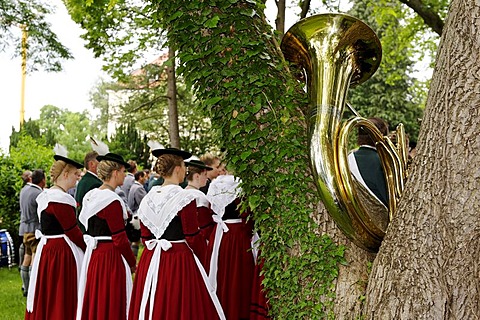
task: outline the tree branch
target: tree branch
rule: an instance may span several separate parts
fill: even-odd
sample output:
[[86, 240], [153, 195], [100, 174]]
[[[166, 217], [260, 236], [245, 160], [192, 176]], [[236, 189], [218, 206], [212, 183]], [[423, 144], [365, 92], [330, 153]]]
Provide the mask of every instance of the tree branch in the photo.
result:
[[305, 18], [310, 8], [310, 6], [311, 0], [305, 0], [300, 3], [301, 9], [300, 19], [301, 19]]
[[402, 3], [406, 5], [412, 9], [417, 13], [432, 30], [441, 36], [444, 25], [444, 22], [437, 13], [432, 10], [420, 0], [398, 0]]

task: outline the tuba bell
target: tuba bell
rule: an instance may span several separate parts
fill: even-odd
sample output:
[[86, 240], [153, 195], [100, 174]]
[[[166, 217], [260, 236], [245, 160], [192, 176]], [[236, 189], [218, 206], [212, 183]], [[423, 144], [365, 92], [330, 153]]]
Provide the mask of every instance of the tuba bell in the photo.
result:
[[[403, 182], [406, 175], [406, 139], [402, 124], [397, 129], [397, 146], [387, 137], [383, 136], [373, 123], [359, 115], [342, 123], [343, 112], [346, 104], [346, 98], [349, 87], [364, 82], [373, 75], [379, 66], [381, 59], [381, 44], [373, 30], [360, 20], [345, 14], [319, 14], [301, 20], [289, 29], [282, 39], [281, 48], [287, 60], [303, 69], [309, 100], [311, 112], [308, 116], [308, 130], [310, 158], [315, 180], [320, 197], [328, 212], [342, 232], [358, 246], [372, 252], [377, 252], [385, 233], [389, 222], [394, 214], [398, 200], [403, 190]], [[351, 174], [348, 163], [348, 135], [360, 125], [375, 142], [385, 175], [389, 198], [388, 207], [383, 204], [355, 179]]]

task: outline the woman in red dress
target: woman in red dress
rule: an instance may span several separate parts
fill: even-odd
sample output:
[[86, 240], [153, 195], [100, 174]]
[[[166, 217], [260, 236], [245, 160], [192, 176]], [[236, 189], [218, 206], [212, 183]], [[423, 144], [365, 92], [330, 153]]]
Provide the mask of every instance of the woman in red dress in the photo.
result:
[[40, 240], [32, 269], [32, 274], [27, 297], [27, 308], [25, 319], [48, 320], [74, 319], [77, 305], [77, 285], [84, 251], [86, 247], [80, 230], [77, 224], [75, 212], [76, 203], [73, 197], [65, 191], [74, 186], [80, 174], [78, 169], [84, 166], [61, 155], [54, 155], [55, 161], [50, 170], [50, 174], [54, 185], [49, 189], [44, 190], [37, 198], [39, 219], [41, 224], [41, 231], [37, 230], [36, 235]]
[[247, 221], [248, 212], [241, 213], [238, 209], [240, 201], [239, 197], [241, 191], [239, 187], [240, 181], [231, 175], [220, 175], [210, 183], [207, 196], [214, 214], [214, 219], [217, 224], [209, 242], [209, 247], [207, 256], [210, 262], [209, 269], [209, 281], [216, 292], [225, 313], [226, 318], [230, 320], [243, 319], [249, 319], [250, 308], [254, 270], [254, 257], [252, 251], [253, 220]]
[[108, 152], [105, 156], [98, 156], [99, 163], [96, 171], [103, 184], [99, 188], [89, 191], [83, 199], [82, 210], [79, 216], [79, 221], [87, 228], [85, 238], [87, 246], [80, 279], [79, 292], [79, 299], [76, 320], [108, 320], [112, 319], [119, 320], [127, 319], [132, 285], [131, 273], [135, 271], [136, 261], [125, 231], [125, 221], [128, 217], [124, 202], [115, 192], [116, 187], [122, 185], [125, 177], [125, 168], [130, 167], [121, 156]]
[[188, 185], [184, 188], [198, 194], [197, 200], [198, 220], [200, 229], [205, 239], [209, 239], [215, 225], [212, 216], [213, 213], [210, 207], [208, 200], [205, 195], [200, 189], [206, 186], [208, 178], [206, 172], [214, 169], [208, 166], [203, 162], [199, 160], [190, 160], [185, 162], [188, 168], [186, 177]]
[[200, 259], [206, 255], [206, 240], [200, 231], [198, 220], [198, 193], [183, 189], [178, 185], [184, 181], [186, 170], [184, 159], [191, 157], [190, 153], [176, 149], [169, 149], [157, 149], [152, 152], [157, 158], [157, 171], [164, 179], [163, 185], [153, 187], [141, 202], [138, 214], [141, 224], [142, 238], [146, 245], [141, 257], [134, 283], [129, 319], [200, 320], [225, 319], [223, 312], [214, 291], [209, 287], [206, 273]]

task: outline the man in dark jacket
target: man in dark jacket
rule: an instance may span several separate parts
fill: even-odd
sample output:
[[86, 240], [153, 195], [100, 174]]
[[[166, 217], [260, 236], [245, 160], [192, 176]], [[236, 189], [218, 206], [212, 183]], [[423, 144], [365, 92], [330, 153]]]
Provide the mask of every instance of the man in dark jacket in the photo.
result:
[[[75, 195], [75, 199], [77, 203], [77, 217], [80, 212], [82, 204], [83, 199], [86, 193], [92, 189], [97, 188], [101, 186], [103, 182], [98, 178], [97, 173], [97, 166], [99, 162], [96, 158], [97, 158], [98, 154], [96, 151], [92, 151], [87, 153], [84, 159], [84, 165], [87, 170], [77, 185]], [[79, 225], [83, 233], [85, 231], [84, 227], [79, 223]]]
[[[369, 190], [388, 208], [388, 194], [385, 177], [381, 162], [375, 146], [375, 142], [370, 137], [367, 132], [360, 127], [358, 131], [357, 143], [360, 145], [359, 149], [349, 155], [349, 161], [350, 169], [357, 180], [365, 186]], [[384, 136], [388, 136], [388, 125], [383, 119], [379, 118], [368, 118], [379, 130]]]

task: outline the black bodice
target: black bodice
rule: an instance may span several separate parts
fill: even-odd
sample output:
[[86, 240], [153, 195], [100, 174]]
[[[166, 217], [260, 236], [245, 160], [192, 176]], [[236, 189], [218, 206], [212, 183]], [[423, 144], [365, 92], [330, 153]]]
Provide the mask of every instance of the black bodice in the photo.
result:
[[181, 219], [177, 214], [170, 223], [165, 231], [161, 237], [161, 239], [163, 239], [171, 241], [181, 240], [185, 239], [185, 238], [182, 227]]
[[112, 236], [112, 234], [108, 226], [108, 224], [106, 220], [102, 219], [95, 215], [88, 219], [88, 228], [87, 232], [90, 236], [94, 237], [101, 236]]
[[237, 209], [238, 203], [237, 201], [233, 201], [225, 207], [225, 210], [222, 220], [237, 219], [241, 218], [239, 211]]
[[42, 233], [45, 235], [55, 235], [64, 234], [64, 232], [63, 228], [59, 222], [53, 214], [49, 214], [44, 209], [41, 214], [41, 218], [40, 220]]

